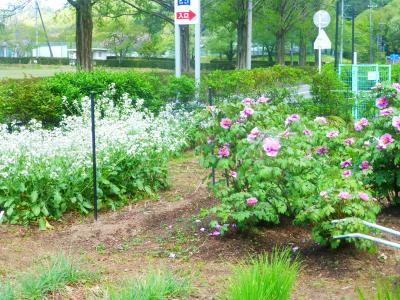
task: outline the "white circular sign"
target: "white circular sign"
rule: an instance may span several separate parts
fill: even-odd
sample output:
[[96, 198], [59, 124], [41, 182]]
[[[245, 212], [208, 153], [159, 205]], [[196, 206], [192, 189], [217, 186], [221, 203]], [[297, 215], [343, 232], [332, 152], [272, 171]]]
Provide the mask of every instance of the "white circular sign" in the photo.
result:
[[323, 28], [327, 27], [330, 23], [331, 22], [331, 18], [328, 12], [324, 10], [320, 10], [314, 15], [313, 19], [315, 26]]

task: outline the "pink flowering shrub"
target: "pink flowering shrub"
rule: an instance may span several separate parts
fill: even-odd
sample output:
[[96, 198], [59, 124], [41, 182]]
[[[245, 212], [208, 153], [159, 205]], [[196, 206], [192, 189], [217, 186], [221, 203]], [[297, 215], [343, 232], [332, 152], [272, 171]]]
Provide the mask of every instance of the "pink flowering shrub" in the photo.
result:
[[[335, 128], [323, 117], [309, 119], [292, 111], [288, 105], [281, 102], [276, 105], [273, 100], [266, 101], [248, 98], [236, 103], [230, 103], [213, 110], [208, 109], [203, 112], [203, 121], [200, 130], [204, 132], [203, 144], [197, 148], [202, 155], [202, 162], [205, 167], [216, 169], [215, 186], [210, 180], [210, 186], [220, 204], [207, 212], [212, 215], [222, 224], [234, 223], [239, 231], [262, 222], [278, 224], [282, 216], [291, 217], [296, 224], [312, 224], [312, 237], [321, 244], [329, 243], [336, 248], [341, 242], [330, 238], [334, 235], [356, 231], [368, 232], [367, 228], [361, 224], [360, 220], [374, 221], [380, 207], [373, 199], [371, 191], [363, 183], [370, 172], [367, 167], [368, 163], [361, 153], [366, 152], [357, 148], [354, 136], [344, 128]], [[369, 246], [369, 242], [357, 241], [356, 245], [362, 248]], [[345, 223], [333, 224], [331, 220], [349, 218]], [[220, 231], [229, 230], [230, 226], [222, 226]], [[225, 119], [231, 120], [231, 125], [227, 128], [226, 124]], [[362, 127], [369, 126], [363, 121]]]
[[375, 100], [376, 106], [379, 110], [375, 118], [371, 118], [362, 129], [356, 132], [355, 137], [357, 141], [357, 146], [361, 154], [355, 162], [355, 166], [359, 166], [358, 170], [369, 175], [364, 177], [365, 184], [373, 186], [376, 196], [380, 201], [396, 203], [400, 203], [399, 199], [400, 185], [400, 112], [399, 85], [395, 84], [391, 86], [377, 85], [373, 90], [372, 96]]

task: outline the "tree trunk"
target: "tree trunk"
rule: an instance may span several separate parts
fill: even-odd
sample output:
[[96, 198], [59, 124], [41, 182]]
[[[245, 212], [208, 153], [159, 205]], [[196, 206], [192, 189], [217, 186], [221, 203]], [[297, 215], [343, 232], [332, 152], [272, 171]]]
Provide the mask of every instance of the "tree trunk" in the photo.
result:
[[190, 36], [189, 25], [182, 25], [178, 27], [180, 27], [181, 41], [181, 71], [184, 72], [189, 72], [190, 70]]
[[276, 35], [276, 63], [281, 65], [285, 65], [285, 34], [282, 32], [278, 32]]
[[226, 53], [227, 58], [229, 62], [232, 62], [234, 57], [234, 41], [230, 41], [229, 46], [229, 48], [227, 52]]
[[266, 47], [268, 58], [268, 62], [272, 65], [274, 63], [273, 60], [273, 54], [274, 46], [267, 45]]
[[239, 17], [238, 21], [237, 32], [237, 68], [240, 69], [246, 69], [247, 55], [247, 19], [245, 14], [243, 14]]
[[306, 66], [307, 56], [307, 45], [306, 40], [302, 31], [300, 31], [299, 49], [299, 66]]
[[93, 30], [92, 9], [92, 5], [91, 0], [78, 0], [76, 1], [68, 1], [76, 8], [76, 60], [77, 68], [80, 69], [89, 71], [92, 70], [92, 36]]

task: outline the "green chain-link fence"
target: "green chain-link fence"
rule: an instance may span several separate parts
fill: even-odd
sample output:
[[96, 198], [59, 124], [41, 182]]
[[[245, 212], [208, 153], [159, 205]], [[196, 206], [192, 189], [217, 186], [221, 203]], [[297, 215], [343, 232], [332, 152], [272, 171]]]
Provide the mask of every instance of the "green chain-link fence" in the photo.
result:
[[340, 79], [345, 85], [345, 90], [344, 92], [354, 99], [354, 105], [352, 109], [353, 118], [358, 119], [364, 117], [371, 117], [376, 115], [377, 111], [375, 107], [374, 99], [370, 98], [371, 88], [374, 87], [377, 83], [390, 82], [391, 80], [391, 65], [351, 65], [339, 64], [338, 74]]

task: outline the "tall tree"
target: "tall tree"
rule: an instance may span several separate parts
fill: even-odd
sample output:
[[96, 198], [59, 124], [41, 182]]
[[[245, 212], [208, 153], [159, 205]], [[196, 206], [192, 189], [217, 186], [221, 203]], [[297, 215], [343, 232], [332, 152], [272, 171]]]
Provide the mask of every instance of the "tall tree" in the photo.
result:
[[275, 35], [276, 41], [276, 62], [279, 64], [285, 64], [285, 45], [287, 34], [297, 25], [304, 21], [318, 6], [319, 0], [272, 0], [267, 2], [263, 9], [264, 17], [269, 19], [269, 30]]
[[67, 0], [69, 4], [75, 8], [76, 16], [76, 58], [77, 68], [90, 71], [93, 65], [92, 60], [92, 46], [93, 24], [92, 6], [100, 0]]
[[[175, 26], [174, 13], [174, 0], [121, 0], [119, 1], [108, 1], [103, 3], [102, 8], [103, 14], [113, 17], [117, 17], [129, 15], [134, 16], [147, 15], [157, 17], [162, 22]], [[188, 72], [190, 69], [190, 34], [188, 25], [180, 25], [181, 45], [181, 64], [182, 72]]]

